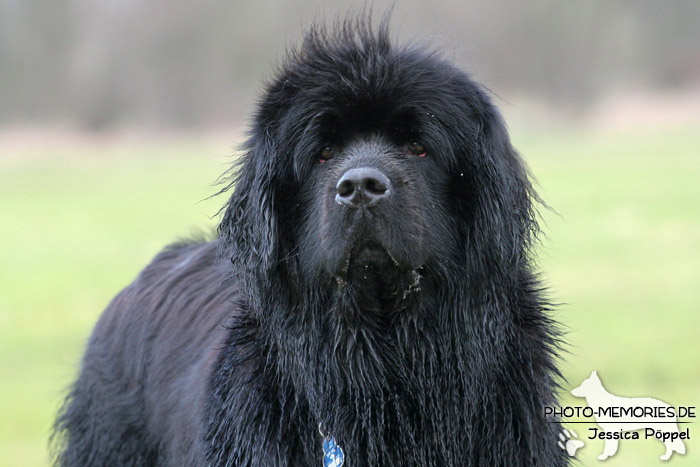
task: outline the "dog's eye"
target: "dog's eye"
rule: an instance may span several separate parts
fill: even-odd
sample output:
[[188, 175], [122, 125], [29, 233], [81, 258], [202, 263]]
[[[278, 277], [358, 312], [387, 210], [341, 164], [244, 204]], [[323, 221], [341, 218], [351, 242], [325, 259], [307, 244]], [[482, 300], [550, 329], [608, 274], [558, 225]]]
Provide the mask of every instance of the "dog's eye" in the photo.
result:
[[409, 146], [409, 151], [413, 154], [418, 156], [419, 157], [424, 157], [427, 155], [427, 151], [425, 147], [421, 144], [417, 142], [413, 141]]
[[322, 164], [333, 157], [333, 151], [332, 147], [328, 146], [325, 146], [321, 151], [319, 155], [318, 162]]

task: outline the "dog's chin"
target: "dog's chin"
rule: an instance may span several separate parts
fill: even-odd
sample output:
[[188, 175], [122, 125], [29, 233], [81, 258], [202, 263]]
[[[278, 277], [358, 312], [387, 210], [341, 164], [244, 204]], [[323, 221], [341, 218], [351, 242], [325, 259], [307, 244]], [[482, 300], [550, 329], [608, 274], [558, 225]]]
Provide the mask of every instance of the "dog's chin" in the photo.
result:
[[410, 265], [403, 264], [383, 246], [377, 243], [365, 243], [353, 247], [346, 255], [336, 275], [338, 290], [342, 293], [352, 293], [358, 298], [382, 303], [383, 307], [398, 308], [403, 308], [410, 297], [419, 291], [420, 276], [419, 269]]

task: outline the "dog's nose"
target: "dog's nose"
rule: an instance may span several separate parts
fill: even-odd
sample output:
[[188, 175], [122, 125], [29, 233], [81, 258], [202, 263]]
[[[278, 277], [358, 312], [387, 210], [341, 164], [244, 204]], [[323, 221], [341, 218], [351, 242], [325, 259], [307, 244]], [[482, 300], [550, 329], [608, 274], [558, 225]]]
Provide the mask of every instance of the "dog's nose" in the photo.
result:
[[383, 173], [377, 169], [369, 167], [362, 167], [347, 170], [338, 181], [336, 187], [337, 193], [335, 198], [337, 202], [351, 208], [358, 208], [362, 206], [371, 207], [376, 205], [391, 194], [390, 179]]

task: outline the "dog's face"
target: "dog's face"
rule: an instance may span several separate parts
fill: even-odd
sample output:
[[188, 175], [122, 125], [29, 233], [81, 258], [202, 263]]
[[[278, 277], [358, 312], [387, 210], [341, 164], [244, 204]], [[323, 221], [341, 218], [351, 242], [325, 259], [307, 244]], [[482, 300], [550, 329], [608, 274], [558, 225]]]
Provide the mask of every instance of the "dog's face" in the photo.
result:
[[[320, 121], [321, 146], [310, 154], [311, 162], [301, 178], [306, 181], [300, 196], [300, 231], [298, 235], [308, 253], [299, 259], [305, 271], [321, 271], [334, 277], [341, 288], [347, 283], [368, 283], [361, 289], [368, 290], [370, 283], [380, 283], [377, 293], [392, 296], [411, 285], [417, 285], [418, 276], [425, 264], [449, 253], [451, 242], [441, 242], [441, 238], [451, 238], [456, 234], [449, 210], [445, 188], [448, 184], [450, 172], [436, 160], [437, 156], [424, 140], [428, 138], [421, 131], [415, 109], [399, 109], [391, 102], [380, 105], [367, 93], [367, 101], [355, 107], [338, 103], [326, 111], [335, 115]], [[299, 156], [307, 157], [303, 151]]]
[[372, 132], [352, 134], [347, 142], [335, 141], [325, 146], [311, 175], [313, 186], [311, 192], [306, 192], [306, 202], [313, 206], [306, 220], [304, 236], [320, 246], [308, 258], [310, 268], [315, 265], [345, 281], [356, 281], [369, 274], [382, 276], [392, 270], [415, 271], [437, 255], [440, 246], [438, 230], [444, 230], [446, 210], [438, 188], [445, 185], [448, 174], [430, 158], [428, 149], [416, 137], [397, 135], [385, 130], [376, 129]]
[[[257, 114], [247, 157], [239, 175], [239, 182], [221, 227], [225, 239], [243, 251], [241, 267], [287, 268], [315, 284], [334, 282], [341, 292], [348, 284], [361, 293], [391, 300], [417, 290], [420, 278], [446, 268], [468, 271], [470, 262], [499, 259], [517, 261], [527, 233], [530, 216], [529, 185], [519, 159], [511, 147], [501, 119], [482, 89], [448, 62], [420, 48], [393, 49], [385, 36], [360, 31], [359, 36], [341, 34], [329, 38], [310, 35], [266, 90]], [[499, 265], [472, 268], [483, 271]]]

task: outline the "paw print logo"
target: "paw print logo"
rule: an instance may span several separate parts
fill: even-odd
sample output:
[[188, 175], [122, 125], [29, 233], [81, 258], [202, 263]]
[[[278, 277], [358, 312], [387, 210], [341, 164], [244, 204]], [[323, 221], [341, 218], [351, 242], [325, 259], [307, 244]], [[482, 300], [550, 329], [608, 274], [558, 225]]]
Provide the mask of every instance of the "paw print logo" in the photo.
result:
[[563, 450], [565, 450], [570, 457], [574, 457], [577, 450], [584, 446], [584, 442], [578, 439], [577, 435], [573, 429], [568, 430], [563, 428], [562, 431], [559, 435], [560, 441], [558, 441], [558, 446]]

